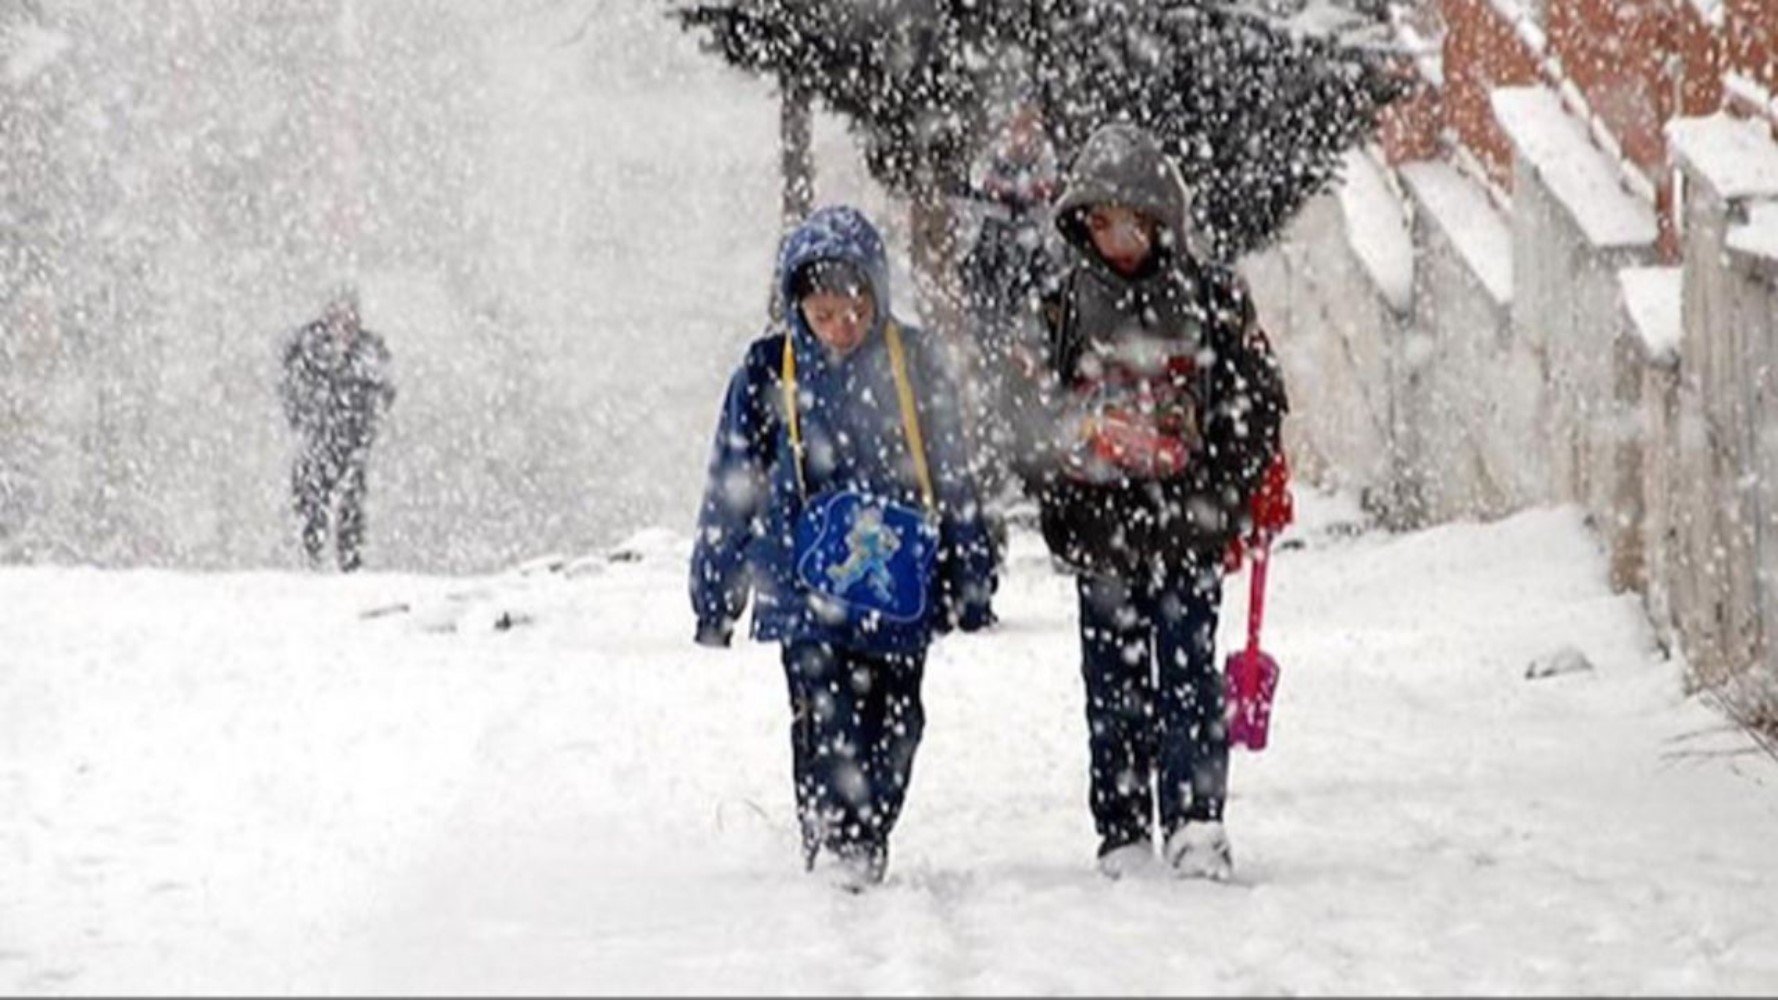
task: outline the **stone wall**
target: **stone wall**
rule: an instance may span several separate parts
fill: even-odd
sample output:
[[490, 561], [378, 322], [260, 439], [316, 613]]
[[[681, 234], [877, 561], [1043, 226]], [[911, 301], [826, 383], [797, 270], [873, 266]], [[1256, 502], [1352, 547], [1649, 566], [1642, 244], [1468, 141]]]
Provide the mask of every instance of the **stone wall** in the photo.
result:
[[1613, 587], [1641, 594], [1658, 634], [1685, 655], [1694, 682], [1734, 696], [1738, 709], [1767, 721], [1778, 720], [1778, 341], [1778, 144], [1766, 133], [1726, 118], [1678, 120], [1671, 130], [1675, 164], [1684, 177], [1680, 260], [1661, 262], [1652, 210], [1609, 180], [1613, 169], [1551, 100], [1527, 89], [1495, 92], [1495, 110], [1514, 146], [1512, 191], [1504, 201], [1483, 182], [1442, 162], [1407, 163], [1389, 174], [1412, 244], [1411, 297], [1395, 301], [1362, 245], [1376, 214], [1329, 195], [1307, 209], [1282, 245], [1252, 259], [1246, 267], [1290, 381], [1294, 406], [1286, 437], [1300, 472], [1309, 479], [1360, 490], [1378, 513], [1397, 526], [1494, 516], [1542, 503], [1572, 503], [1584, 510], [1610, 556]]
[[1407, 458], [1398, 450], [1393, 405], [1401, 394], [1395, 387], [1403, 352], [1403, 323], [1348, 238], [1352, 215], [1336, 196], [1328, 196], [1308, 206], [1294, 222], [1289, 239], [1248, 261], [1247, 274], [1254, 287], [1259, 314], [1278, 352], [1294, 407], [1285, 427], [1287, 449], [1297, 472], [1311, 480], [1356, 493], [1370, 510], [1391, 516], [1402, 504], [1398, 496]]

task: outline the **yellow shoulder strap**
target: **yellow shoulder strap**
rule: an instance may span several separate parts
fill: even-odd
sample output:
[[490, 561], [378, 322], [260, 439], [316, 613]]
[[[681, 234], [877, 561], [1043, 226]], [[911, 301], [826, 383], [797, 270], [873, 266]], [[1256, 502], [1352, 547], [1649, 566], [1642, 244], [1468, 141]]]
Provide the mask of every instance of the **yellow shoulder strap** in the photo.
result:
[[925, 506], [931, 512], [936, 512], [937, 506], [924, 443], [906, 363], [906, 359], [898, 324], [890, 320], [885, 330], [895, 375], [906, 437], [915, 467]]
[[791, 332], [787, 331], [784, 337], [781, 367], [781, 384], [784, 406], [800, 496], [807, 500], [807, 489], [804, 477], [797, 386], [796, 363]]
[[[929, 511], [936, 512], [937, 505], [923, 438], [907, 368], [905, 352], [898, 324], [891, 321], [884, 328], [891, 359], [905, 434], [914, 464], [924, 504]], [[795, 354], [791, 334], [786, 334], [782, 353], [781, 380], [787, 424], [800, 494], [807, 499], [807, 489], [803, 464], [803, 446], [801, 438]]]

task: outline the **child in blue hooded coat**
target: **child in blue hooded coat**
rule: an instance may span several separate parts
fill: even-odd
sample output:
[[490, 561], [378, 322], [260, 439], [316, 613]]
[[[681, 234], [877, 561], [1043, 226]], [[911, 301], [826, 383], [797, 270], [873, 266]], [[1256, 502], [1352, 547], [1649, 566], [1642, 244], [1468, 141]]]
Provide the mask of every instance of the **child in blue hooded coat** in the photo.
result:
[[988, 604], [994, 585], [991, 554], [966, 464], [955, 392], [936, 351], [892, 317], [883, 244], [875, 228], [853, 208], [819, 209], [784, 242], [777, 270], [786, 331], [757, 339], [729, 384], [714, 447], [691, 566], [690, 588], [699, 644], [725, 646], [752, 593], [752, 637], [781, 643], [792, 711], [793, 780], [807, 869], [826, 868], [853, 891], [882, 880], [886, 869], [888, 837], [900, 813], [924, 723], [920, 689], [926, 649], [937, 632], [980, 629], [992, 620]]

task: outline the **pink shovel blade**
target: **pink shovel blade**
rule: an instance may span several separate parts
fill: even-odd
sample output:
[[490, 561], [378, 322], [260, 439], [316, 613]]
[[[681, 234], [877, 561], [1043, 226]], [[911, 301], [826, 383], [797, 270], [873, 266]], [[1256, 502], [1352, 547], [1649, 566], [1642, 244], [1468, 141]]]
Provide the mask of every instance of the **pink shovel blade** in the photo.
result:
[[1227, 661], [1225, 677], [1225, 693], [1230, 746], [1245, 746], [1254, 751], [1263, 750], [1266, 746], [1273, 699], [1280, 674], [1280, 668], [1270, 655], [1256, 649], [1249, 649], [1231, 655]]

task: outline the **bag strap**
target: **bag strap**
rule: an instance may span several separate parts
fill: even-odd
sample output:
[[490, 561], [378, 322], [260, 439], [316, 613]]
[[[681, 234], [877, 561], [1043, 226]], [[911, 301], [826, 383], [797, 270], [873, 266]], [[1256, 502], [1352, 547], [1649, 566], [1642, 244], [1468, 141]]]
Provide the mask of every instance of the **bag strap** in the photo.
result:
[[[924, 504], [929, 512], [936, 512], [937, 505], [922, 432], [917, 413], [899, 325], [891, 319], [884, 327], [895, 379], [904, 432], [915, 466]], [[807, 486], [803, 464], [804, 448], [801, 436], [797, 386], [797, 373], [792, 332], [786, 332], [781, 363], [782, 385], [790, 439], [800, 495], [807, 500]]]
[[788, 425], [788, 430], [792, 451], [793, 464], [797, 478], [799, 496], [806, 502], [807, 490], [803, 467], [803, 445], [801, 440], [798, 401], [796, 363], [792, 340], [793, 331], [786, 331], [782, 350], [781, 373], [781, 386]]
[[892, 319], [886, 326], [885, 331], [897, 385], [905, 436], [912, 456], [924, 503], [929, 512], [936, 512], [937, 505], [922, 432], [918, 418], [899, 326]]

